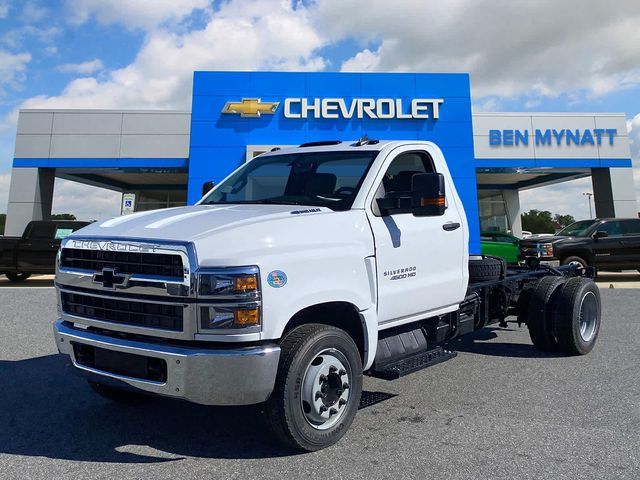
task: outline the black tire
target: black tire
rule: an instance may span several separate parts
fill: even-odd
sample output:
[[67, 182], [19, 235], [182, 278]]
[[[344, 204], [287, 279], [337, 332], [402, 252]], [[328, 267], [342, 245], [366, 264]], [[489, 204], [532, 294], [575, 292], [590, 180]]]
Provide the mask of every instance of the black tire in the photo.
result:
[[6, 272], [5, 274], [10, 281], [15, 282], [22, 282], [28, 279], [31, 275], [31, 273], [27, 272]]
[[501, 259], [493, 257], [481, 257], [477, 258], [471, 258], [469, 261], [469, 279], [470, 283], [476, 283], [490, 281], [499, 279], [506, 270], [506, 263]]
[[95, 382], [91, 381], [87, 382], [94, 392], [106, 399], [119, 403], [138, 403], [148, 398], [149, 397], [143, 394]]
[[552, 320], [554, 302], [566, 280], [564, 277], [554, 276], [545, 276], [539, 280], [536, 284], [530, 291], [528, 298], [526, 314], [526, 319], [531, 340], [534, 346], [543, 351], [557, 351], [558, 345], [553, 327], [553, 318]]
[[[339, 441], [349, 428], [358, 410], [362, 388], [362, 362], [358, 348], [350, 336], [344, 331], [332, 326], [317, 324], [306, 324], [293, 329], [286, 335], [281, 344], [281, 353], [274, 390], [266, 404], [267, 421], [273, 432], [280, 440], [296, 449], [306, 451], [316, 451], [327, 447]], [[348, 379], [348, 388], [340, 384], [338, 392], [349, 392], [345, 403], [336, 403], [332, 405], [340, 410], [333, 424], [322, 430], [312, 424], [309, 418], [313, 408], [305, 399], [309, 395], [305, 390], [306, 375], [314, 365], [322, 365], [324, 352], [339, 355], [348, 365], [349, 373], [346, 377], [338, 376], [339, 382], [343, 377]]]
[[593, 348], [599, 334], [601, 319], [601, 301], [599, 289], [591, 279], [576, 277], [568, 280], [562, 288], [554, 303], [553, 314], [553, 321], [554, 329], [560, 349], [564, 352], [573, 355], [583, 355], [589, 353]]
[[566, 258], [565, 258], [561, 261], [561, 265], [568, 265], [572, 263], [578, 264], [581, 268], [585, 268], [589, 265], [588, 264], [584, 259], [578, 256], [571, 256]]

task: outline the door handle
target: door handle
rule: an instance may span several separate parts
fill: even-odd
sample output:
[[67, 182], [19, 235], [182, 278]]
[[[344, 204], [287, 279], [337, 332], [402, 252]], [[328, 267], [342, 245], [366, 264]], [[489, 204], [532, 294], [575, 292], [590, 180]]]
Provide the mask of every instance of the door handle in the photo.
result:
[[446, 231], [452, 231], [457, 229], [460, 227], [460, 223], [454, 222], [448, 222], [441, 226]]

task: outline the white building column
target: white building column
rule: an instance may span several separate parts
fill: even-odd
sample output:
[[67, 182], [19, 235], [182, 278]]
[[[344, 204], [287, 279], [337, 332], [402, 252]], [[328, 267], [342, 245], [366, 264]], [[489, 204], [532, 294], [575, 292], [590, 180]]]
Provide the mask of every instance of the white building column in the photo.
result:
[[48, 219], [51, 214], [55, 177], [55, 169], [33, 168], [12, 168], [5, 231], [5, 236], [21, 236], [29, 221]]
[[594, 197], [595, 211], [596, 217], [602, 218], [609, 217], [623, 217], [638, 218], [638, 207], [634, 183], [633, 168], [626, 168], [591, 168]]
[[502, 193], [505, 203], [508, 222], [511, 227], [511, 234], [522, 238], [522, 230], [521, 215], [519, 197], [519, 191], [515, 189], [508, 190], [503, 190]]

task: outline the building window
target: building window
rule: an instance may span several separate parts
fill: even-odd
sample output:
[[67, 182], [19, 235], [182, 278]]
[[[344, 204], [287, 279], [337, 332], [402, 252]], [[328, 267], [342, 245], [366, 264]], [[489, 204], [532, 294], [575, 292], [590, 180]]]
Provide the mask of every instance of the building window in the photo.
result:
[[479, 198], [479, 210], [481, 231], [486, 231], [509, 232], [511, 228], [505, 200], [502, 194], [500, 193]]

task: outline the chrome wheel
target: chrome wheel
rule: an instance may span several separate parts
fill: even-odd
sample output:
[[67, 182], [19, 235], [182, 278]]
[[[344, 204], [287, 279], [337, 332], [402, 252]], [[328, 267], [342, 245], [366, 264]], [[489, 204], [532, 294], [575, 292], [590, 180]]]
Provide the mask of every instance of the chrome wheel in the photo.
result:
[[580, 335], [585, 342], [591, 341], [595, 334], [597, 329], [598, 315], [598, 301], [594, 293], [588, 291], [587, 294], [582, 298], [580, 306]]
[[316, 355], [307, 367], [303, 379], [301, 397], [301, 408], [308, 423], [314, 428], [320, 430], [325, 430], [330, 428], [338, 422], [344, 413], [350, 397], [350, 380], [352, 376], [351, 367], [346, 357], [338, 350], [330, 348], [322, 351]]

